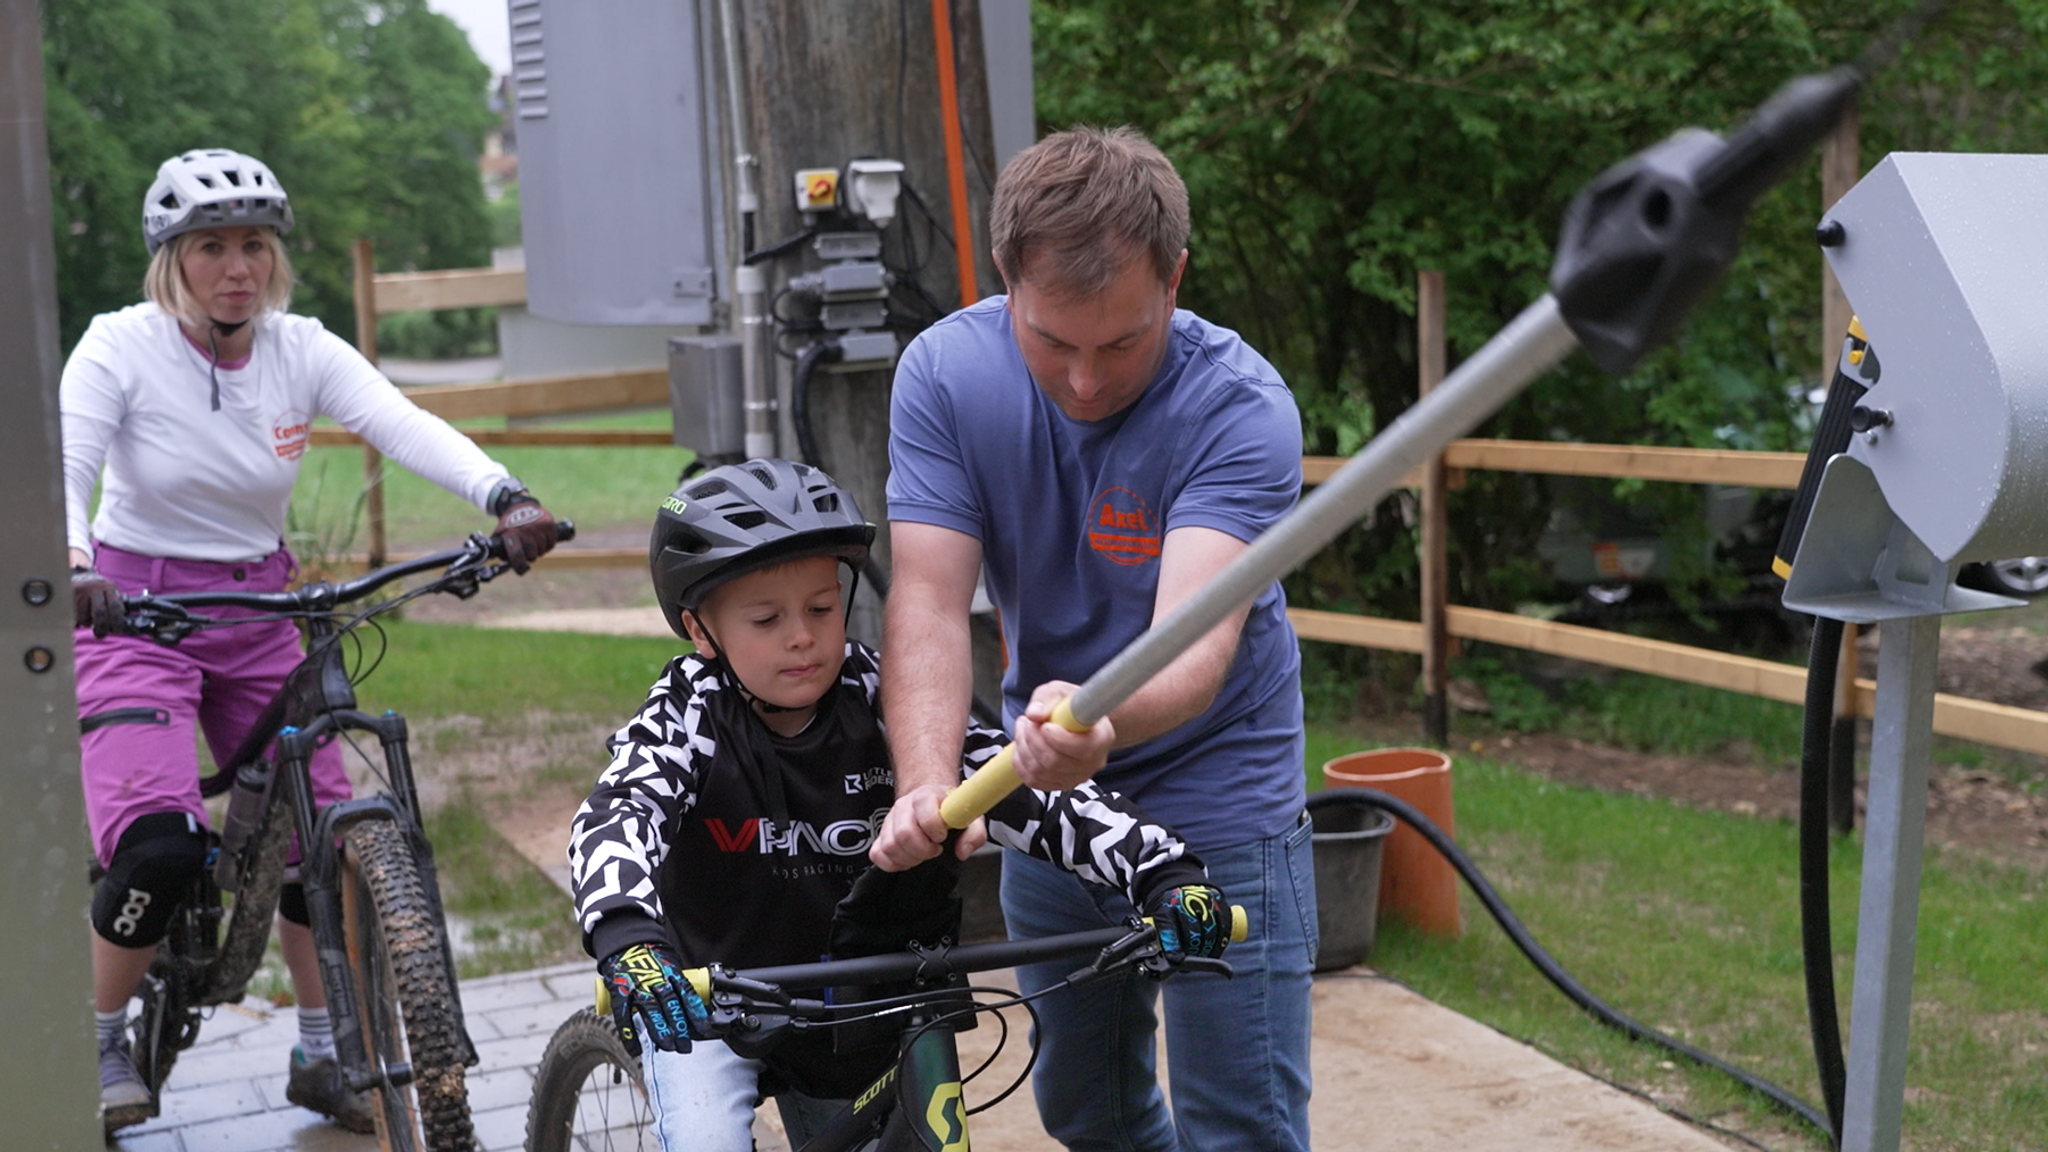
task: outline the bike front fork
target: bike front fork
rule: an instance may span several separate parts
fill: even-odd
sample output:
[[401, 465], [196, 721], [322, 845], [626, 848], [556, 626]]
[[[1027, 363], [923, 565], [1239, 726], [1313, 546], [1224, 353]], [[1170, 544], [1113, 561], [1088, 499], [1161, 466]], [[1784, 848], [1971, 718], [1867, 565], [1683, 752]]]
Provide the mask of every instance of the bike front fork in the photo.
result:
[[[422, 828], [407, 746], [407, 726], [403, 717], [389, 712], [375, 717], [352, 710], [338, 710], [321, 716], [305, 728], [280, 734], [277, 743], [279, 765], [293, 780], [298, 798], [295, 814], [303, 858], [300, 871], [342, 1074], [351, 1091], [363, 1091], [391, 1080], [394, 1088], [410, 1078], [410, 1068], [380, 1068], [372, 1061], [349, 964], [342, 887], [345, 878], [339, 838], [349, 825], [371, 819], [390, 820], [402, 829], [419, 875], [448, 976], [452, 1012], [465, 1066], [474, 1066], [480, 1061], [466, 1028], [430, 844]], [[318, 737], [342, 729], [368, 731], [378, 736], [385, 755], [387, 778], [393, 793], [358, 798], [315, 809], [309, 761]]]

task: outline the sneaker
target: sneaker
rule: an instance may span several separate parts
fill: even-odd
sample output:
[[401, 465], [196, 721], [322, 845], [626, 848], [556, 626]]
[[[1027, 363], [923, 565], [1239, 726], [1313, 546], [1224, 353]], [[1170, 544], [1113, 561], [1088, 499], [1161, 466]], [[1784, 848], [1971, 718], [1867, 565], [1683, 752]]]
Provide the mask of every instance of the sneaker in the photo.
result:
[[136, 1069], [125, 1033], [118, 1033], [101, 1043], [99, 1051], [100, 1089], [105, 1133], [110, 1135], [119, 1129], [142, 1123], [156, 1115], [154, 1096]]
[[333, 1056], [307, 1061], [300, 1049], [293, 1047], [285, 1096], [289, 1102], [327, 1117], [348, 1130], [360, 1133], [371, 1133], [375, 1130], [373, 1103], [368, 1092], [350, 1092], [345, 1088], [339, 1063]]

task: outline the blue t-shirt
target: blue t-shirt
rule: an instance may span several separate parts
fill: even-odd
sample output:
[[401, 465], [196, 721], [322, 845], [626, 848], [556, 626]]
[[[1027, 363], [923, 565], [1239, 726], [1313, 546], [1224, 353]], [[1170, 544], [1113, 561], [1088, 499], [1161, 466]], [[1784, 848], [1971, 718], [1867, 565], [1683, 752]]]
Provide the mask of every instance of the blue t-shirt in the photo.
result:
[[[1196, 525], [1250, 541], [1283, 516], [1300, 496], [1301, 437], [1298, 410], [1279, 373], [1236, 334], [1179, 309], [1157, 377], [1131, 407], [1101, 422], [1070, 420], [1032, 381], [1012, 334], [1004, 296], [956, 312], [924, 332], [904, 352], [894, 381], [887, 497], [890, 520], [934, 524], [975, 537], [981, 542], [988, 593], [1001, 614], [1009, 660], [1004, 680], [1005, 718], [1013, 723], [1036, 685], [1055, 678], [1081, 683], [1150, 626], [1165, 533]], [[1218, 697], [1204, 713], [1177, 729], [1113, 754], [1100, 781], [1133, 799], [1201, 851], [1277, 835], [1296, 824], [1305, 799], [1298, 646], [1277, 581], [1256, 598]]]

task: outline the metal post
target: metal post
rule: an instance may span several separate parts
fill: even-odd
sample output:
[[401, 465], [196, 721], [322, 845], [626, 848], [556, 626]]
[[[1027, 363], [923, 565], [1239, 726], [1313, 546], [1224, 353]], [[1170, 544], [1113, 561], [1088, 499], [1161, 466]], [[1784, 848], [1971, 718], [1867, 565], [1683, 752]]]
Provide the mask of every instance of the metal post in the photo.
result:
[[[377, 316], [373, 242], [367, 238], [357, 238], [353, 247], [357, 347], [359, 352], [374, 366], [379, 360], [377, 341]], [[382, 477], [382, 456], [377, 448], [365, 442], [363, 450], [365, 486], [365, 514], [368, 567], [374, 569], [384, 565], [388, 551]]]
[[1930, 756], [1940, 616], [1920, 616], [1882, 623], [1868, 796], [1842, 1140], [1842, 1152], [1895, 1152], [1900, 1147], [1909, 1019]]
[[0, 235], [9, 238], [7, 259], [0, 260], [0, 375], [11, 401], [9, 419], [0, 422], [0, 477], [14, 497], [0, 506], [0, 646], [0, 857], [0, 986], [8, 989], [9, 1036], [0, 1049], [0, 1104], [8, 1147], [77, 1152], [100, 1148], [86, 922], [88, 853], [80, 779], [57, 393], [59, 348], [40, 34], [36, 0], [0, 0]]
[[[1448, 527], [1446, 471], [1441, 452], [1427, 464], [1421, 494], [1420, 557], [1420, 617], [1423, 635], [1422, 664], [1425, 739], [1440, 748], [1448, 744], [1447, 660], [1450, 652], [1447, 625], [1448, 591]], [[1423, 398], [1442, 382], [1447, 365], [1445, 276], [1440, 271], [1418, 272], [1417, 325], [1418, 392]]]

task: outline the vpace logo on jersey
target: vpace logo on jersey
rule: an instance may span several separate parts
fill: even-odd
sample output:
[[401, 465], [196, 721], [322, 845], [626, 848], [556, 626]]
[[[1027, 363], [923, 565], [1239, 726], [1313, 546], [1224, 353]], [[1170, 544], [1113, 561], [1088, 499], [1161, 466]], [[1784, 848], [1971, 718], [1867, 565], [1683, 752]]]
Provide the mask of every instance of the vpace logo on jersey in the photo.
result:
[[761, 817], [751, 817], [739, 822], [736, 827], [719, 817], [708, 817], [703, 821], [716, 846], [723, 852], [755, 852], [761, 855], [795, 856], [805, 853], [833, 856], [858, 856], [867, 852], [889, 809], [877, 809], [865, 820], [840, 820], [820, 827], [801, 819], [781, 823]]

